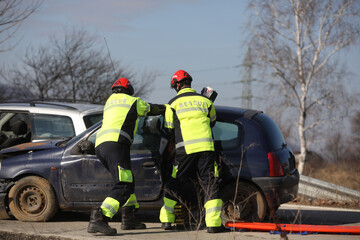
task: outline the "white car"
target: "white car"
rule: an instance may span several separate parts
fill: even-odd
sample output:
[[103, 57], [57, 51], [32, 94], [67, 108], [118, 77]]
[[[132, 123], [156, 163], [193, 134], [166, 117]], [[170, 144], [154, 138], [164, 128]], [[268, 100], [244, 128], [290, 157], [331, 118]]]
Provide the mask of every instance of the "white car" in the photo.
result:
[[35, 142], [43, 140], [56, 139], [66, 139], [77, 135], [94, 124], [102, 119], [103, 105], [59, 102], [51, 102], [34, 101], [26, 103], [0, 103], [0, 149], [27, 142]]

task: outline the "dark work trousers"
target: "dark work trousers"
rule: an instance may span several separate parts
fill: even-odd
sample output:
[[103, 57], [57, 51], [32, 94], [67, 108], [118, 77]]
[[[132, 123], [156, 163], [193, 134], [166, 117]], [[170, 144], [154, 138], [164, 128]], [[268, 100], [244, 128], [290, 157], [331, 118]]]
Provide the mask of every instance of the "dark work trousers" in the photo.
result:
[[105, 167], [111, 174], [114, 184], [113, 188], [107, 197], [110, 197], [117, 200], [120, 204], [120, 207], [124, 205], [130, 196], [130, 195], [134, 193], [134, 182], [119, 182], [119, 170], [118, 165], [122, 169], [126, 169], [131, 170], [130, 155], [130, 145], [114, 142], [105, 142], [96, 147], [95, 152], [97, 156], [102, 163]]
[[176, 179], [171, 177], [169, 182], [166, 186], [166, 190], [165, 197], [173, 200], [178, 202], [178, 198], [187, 193], [181, 193], [181, 188], [185, 182], [187, 182], [191, 179], [199, 182], [201, 188], [204, 193], [204, 203], [210, 200], [214, 199], [218, 199], [218, 195], [219, 187], [217, 182], [217, 178], [215, 178], [214, 173], [216, 154], [214, 151], [207, 151], [203, 152], [200, 152], [187, 155], [188, 154], [176, 154], [175, 161], [178, 165], [178, 170]]

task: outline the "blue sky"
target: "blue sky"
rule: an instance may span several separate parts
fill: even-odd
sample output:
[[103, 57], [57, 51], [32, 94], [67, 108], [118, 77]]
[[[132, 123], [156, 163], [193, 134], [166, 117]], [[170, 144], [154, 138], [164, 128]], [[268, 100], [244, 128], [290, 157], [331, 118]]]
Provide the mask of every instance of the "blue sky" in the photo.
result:
[[[21, 39], [20, 44], [11, 51], [0, 54], [0, 64], [14, 64], [22, 58], [27, 47], [47, 43], [50, 35], [57, 35], [62, 36], [65, 28], [82, 28], [99, 36], [99, 43], [106, 51], [104, 39], [105, 37], [113, 59], [120, 60], [123, 65], [131, 67], [134, 71], [157, 70], [160, 74], [154, 83], [156, 88], [145, 100], [155, 103], [165, 103], [175, 95], [175, 91], [169, 88], [171, 75], [179, 69], [187, 70], [194, 79], [193, 86], [198, 92], [205, 86], [211, 86], [217, 90], [219, 94], [217, 101], [218, 105], [240, 106], [240, 100], [235, 98], [240, 96], [242, 87], [240, 83], [232, 83], [242, 79], [242, 68], [233, 67], [242, 63], [247, 49], [245, 44], [246, 36], [244, 32], [246, 26], [248, 13], [246, 11], [247, 1], [233, 0], [130, 0], [46, 0], [39, 11], [32, 15], [20, 28], [14, 41]], [[360, 93], [360, 71], [359, 67], [360, 57], [359, 45], [341, 56], [348, 63], [351, 71], [355, 74], [353, 78], [348, 84], [353, 93]], [[253, 87], [254, 96], [261, 96], [262, 84], [254, 82]], [[253, 107], [262, 110], [262, 103], [254, 99]]]

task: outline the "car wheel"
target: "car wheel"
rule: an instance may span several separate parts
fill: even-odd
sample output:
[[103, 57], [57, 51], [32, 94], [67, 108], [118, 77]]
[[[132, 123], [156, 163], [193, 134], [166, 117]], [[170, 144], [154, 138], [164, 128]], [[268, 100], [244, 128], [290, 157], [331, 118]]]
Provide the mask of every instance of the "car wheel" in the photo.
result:
[[57, 211], [57, 203], [54, 191], [47, 180], [40, 177], [34, 176], [29, 176], [23, 178], [16, 182], [14, 186], [10, 189], [9, 196], [9, 207], [12, 214], [20, 221], [27, 221], [31, 222], [42, 221], [47, 221], [54, 216]]
[[223, 222], [232, 221], [258, 222], [263, 221], [266, 216], [266, 212], [267, 206], [266, 201], [264, 197], [260, 191], [253, 185], [249, 183], [243, 182], [239, 182], [236, 191], [236, 186], [228, 186], [222, 194], [223, 204], [222, 212], [222, 216]]

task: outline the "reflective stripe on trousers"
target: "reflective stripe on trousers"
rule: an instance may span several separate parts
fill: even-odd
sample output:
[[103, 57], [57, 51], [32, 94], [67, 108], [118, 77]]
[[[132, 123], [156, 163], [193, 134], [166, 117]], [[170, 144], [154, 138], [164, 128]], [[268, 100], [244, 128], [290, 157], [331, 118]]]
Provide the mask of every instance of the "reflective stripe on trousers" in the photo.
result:
[[132, 183], [133, 182], [133, 178], [132, 171], [128, 169], [122, 169], [119, 165], [118, 167], [119, 177], [119, 181], [122, 182], [128, 182]]
[[160, 217], [159, 217], [161, 222], [164, 223], [174, 223], [175, 219], [174, 208], [177, 202], [173, 200], [169, 199], [165, 197], [164, 198], [164, 204], [160, 211]]
[[206, 202], [205, 206], [204, 206], [206, 210], [205, 222], [207, 227], [220, 227], [222, 223], [221, 215], [222, 205], [222, 200], [220, 199], [214, 199]]
[[136, 196], [135, 194], [131, 194], [129, 198], [126, 203], [121, 207], [124, 207], [135, 206], [135, 208], [139, 208], [139, 205], [137, 201]]
[[172, 178], [176, 178], [177, 176], [178, 169], [178, 165], [173, 165], [172, 175], [171, 173]]
[[110, 197], [107, 197], [103, 202], [101, 206], [102, 212], [104, 216], [111, 218], [117, 213], [119, 209], [119, 205], [120, 203], [116, 200]]

